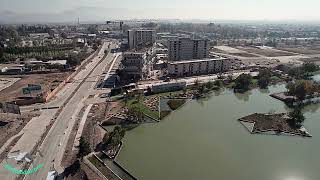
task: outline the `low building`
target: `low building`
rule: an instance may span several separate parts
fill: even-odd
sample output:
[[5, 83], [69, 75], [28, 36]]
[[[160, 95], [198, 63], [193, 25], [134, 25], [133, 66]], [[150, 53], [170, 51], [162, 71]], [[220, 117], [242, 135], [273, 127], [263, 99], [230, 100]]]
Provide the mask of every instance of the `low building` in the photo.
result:
[[212, 74], [225, 72], [229, 70], [231, 64], [230, 59], [226, 58], [215, 58], [211, 59], [203, 59], [197, 60], [181, 61], [169, 62], [168, 65], [168, 74], [173, 77], [174, 77], [194, 76], [199, 75]]
[[156, 84], [151, 86], [151, 91], [154, 93], [161, 93], [173, 91], [176, 91], [184, 89], [186, 86], [186, 82], [176, 82], [172, 83], [164, 83]]
[[67, 65], [67, 60], [51, 60], [46, 62], [45, 63], [45, 64], [49, 64], [53, 65], [54, 64], [63, 65]]

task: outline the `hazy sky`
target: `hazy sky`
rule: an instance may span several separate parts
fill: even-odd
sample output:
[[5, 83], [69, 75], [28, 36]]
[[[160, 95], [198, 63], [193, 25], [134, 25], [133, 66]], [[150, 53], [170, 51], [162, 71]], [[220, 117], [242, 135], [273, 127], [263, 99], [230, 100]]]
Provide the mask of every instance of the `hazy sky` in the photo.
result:
[[131, 0], [0, 0], [1, 4], [0, 8], [0, 12], [12, 13], [15, 15], [33, 15], [46, 14], [57, 15], [57, 18], [70, 18], [73, 16], [81, 16], [80, 18], [89, 20], [93, 19], [100, 20], [107, 18], [166, 18], [195, 19], [212, 19], [235, 20], [320, 20], [320, 0], [218, 0]]

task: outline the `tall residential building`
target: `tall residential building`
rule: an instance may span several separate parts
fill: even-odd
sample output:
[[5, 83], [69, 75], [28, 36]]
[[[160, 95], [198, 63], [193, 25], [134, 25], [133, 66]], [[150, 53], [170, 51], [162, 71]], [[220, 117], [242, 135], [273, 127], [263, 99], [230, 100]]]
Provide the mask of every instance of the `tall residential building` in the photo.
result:
[[121, 64], [122, 62], [122, 68], [127, 75], [130, 76], [127, 78], [132, 79], [138, 79], [142, 78], [144, 73], [145, 73], [146, 53], [146, 52], [127, 52], [123, 53], [123, 58]]
[[153, 45], [154, 41], [155, 43], [156, 35], [155, 30], [139, 29], [135, 29], [131, 30], [128, 30], [128, 40], [129, 48], [132, 49], [137, 49], [144, 48], [144, 47]]
[[168, 52], [169, 50], [168, 56], [170, 61], [178, 61], [196, 59], [204, 59], [209, 57], [209, 45], [208, 40], [204, 39], [198, 39], [182, 38], [179, 38], [175, 39], [170, 39], [168, 42]]

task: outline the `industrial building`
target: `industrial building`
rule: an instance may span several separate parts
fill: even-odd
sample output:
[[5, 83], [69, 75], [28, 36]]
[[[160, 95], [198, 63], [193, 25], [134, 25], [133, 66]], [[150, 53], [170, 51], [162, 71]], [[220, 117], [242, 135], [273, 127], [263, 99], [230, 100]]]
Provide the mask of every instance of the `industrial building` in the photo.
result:
[[132, 49], [140, 49], [148, 46], [152, 46], [156, 39], [156, 35], [155, 30], [143, 29], [135, 29], [131, 30], [128, 30], [128, 40], [129, 48]]
[[229, 70], [231, 64], [230, 59], [226, 58], [214, 58], [210, 59], [198, 59], [194, 60], [182, 61], [168, 62], [168, 74], [172, 77], [179, 77], [192, 76], [208, 74], [212, 74], [225, 72]]
[[169, 61], [181, 61], [195, 59], [204, 59], [209, 57], [209, 44], [207, 39], [201, 39], [181, 38], [175, 38], [177, 39], [172, 39], [168, 40], [168, 55]]

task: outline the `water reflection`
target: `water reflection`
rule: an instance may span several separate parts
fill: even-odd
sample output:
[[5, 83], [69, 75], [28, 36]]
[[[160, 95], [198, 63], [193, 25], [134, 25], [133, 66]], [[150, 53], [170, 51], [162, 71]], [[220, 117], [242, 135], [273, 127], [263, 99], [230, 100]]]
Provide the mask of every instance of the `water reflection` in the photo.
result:
[[314, 113], [318, 111], [320, 107], [319, 104], [310, 104], [312, 105], [308, 105], [303, 108], [303, 111], [304, 113], [309, 112]]
[[320, 82], [320, 74], [318, 75], [313, 76], [313, 79], [318, 82]]
[[270, 92], [269, 88], [263, 89], [260, 88], [258, 89], [260, 93], [265, 94], [270, 94]]
[[251, 94], [252, 96], [252, 91], [248, 91], [244, 93], [234, 93], [235, 97], [239, 100], [247, 102], [247, 100], [248, 102]]

